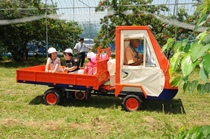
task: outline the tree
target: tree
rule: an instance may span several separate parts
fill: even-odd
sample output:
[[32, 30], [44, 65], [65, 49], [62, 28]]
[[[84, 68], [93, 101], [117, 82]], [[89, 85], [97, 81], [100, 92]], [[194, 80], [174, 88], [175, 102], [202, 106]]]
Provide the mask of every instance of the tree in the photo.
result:
[[91, 23], [84, 23], [86, 24], [82, 24], [81, 26], [83, 29], [83, 31], [81, 35], [80, 36], [84, 38], [91, 38], [92, 39], [96, 37], [99, 31], [99, 30], [96, 26], [95, 24]]
[[[194, 30], [196, 31], [199, 27], [204, 26], [208, 27], [208, 29], [201, 33], [197, 35], [195, 39], [191, 42], [187, 38], [182, 41], [178, 41], [178, 42], [173, 38], [168, 39], [168, 40], [167, 44], [163, 47], [163, 50], [166, 51], [172, 49], [173, 53], [174, 53], [170, 60], [171, 67], [170, 68], [170, 73], [169, 73], [172, 78], [171, 82], [176, 86], [180, 85], [184, 85], [183, 86], [184, 91], [189, 91], [191, 94], [196, 88], [199, 93], [210, 92], [210, 84], [208, 81], [210, 73], [210, 19], [210, 15], [209, 17], [210, 9], [210, 1], [208, 0], [204, 0], [204, 2], [199, 5], [198, 6], [196, 12], [199, 18], [198, 19]], [[181, 70], [181, 75], [180, 73]]]
[[[152, 0], [129, 0], [131, 1], [125, 0], [113, 0], [109, 1], [101, 0], [98, 5], [98, 6], [95, 11], [101, 11], [108, 10], [109, 14], [102, 19], [100, 23], [102, 26], [99, 34], [95, 40], [96, 42], [96, 46], [101, 45], [99, 46], [106, 47], [110, 44], [114, 42], [115, 36], [115, 28], [116, 26], [125, 25], [131, 26], [132, 25], [148, 25], [151, 27], [153, 33], [161, 46], [165, 44], [166, 43], [168, 38], [173, 37], [175, 37], [175, 33], [176, 34], [176, 38], [178, 38], [183, 34], [189, 34], [189, 29], [186, 29], [177, 27], [177, 32], [175, 26], [168, 24], [167, 24], [163, 22], [154, 15], [158, 15], [162, 16], [160, 12], [165, 12], [170, 10], [164, 5], [150, 5], [152, 2]], [[191, 21], [194, 17], [189, 16], [184, 8], [180, 9], [179, 10], [178, 20], [184, 22], [191, 22]], [[171, 16], [168, 18], [175, 19], [176, 19], [176, 16]]]
[[[56, 47], [60, 49], [64, 49], [64, 48], [73, 46], [75, 42], [75, 38], [79, 38], [78, 34], [80, 34], [82, 30], [76, 22], [69, 22], [61, 20], [53, 19], [49, 18], [45, 19], [44, 17], [47, 10], [47, 15], [56, 14], [55, 7], [57, 6], [49, 5], [45, 5], [38, 0], [28, 1], [30, 0], [24, 0], [20, 1], [7, 1], [3, 3], [0, 3], [0, 8], [5, 9], [0, 11], [0, 20], [6, 20], [11, 22], [11, 24], [5, 25], [0, 26], [0, 31], [1, 35], [0, 38], [1, 44], [7, 51], [11, 52], [13, 59], [17, 61], [23, 60], [24, 56], [27, 51], [26, 45], [31, 41], [41, 42], [42, 46], [46, 46], [46, 23], [48, 27], [48, 40], [50, 45]], [[33, 18], [34, 20], [25, 22], [15, 23], [16, 19], [24, 19], [27, 18]]]

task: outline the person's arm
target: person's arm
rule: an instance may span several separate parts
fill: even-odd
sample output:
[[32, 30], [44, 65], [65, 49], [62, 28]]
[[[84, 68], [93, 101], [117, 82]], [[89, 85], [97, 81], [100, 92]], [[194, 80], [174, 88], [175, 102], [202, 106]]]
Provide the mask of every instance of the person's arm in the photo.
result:
[[138, 53], [138, 60], [142, 62], [140, 63], [143, 63], [143, 55], [140, 53]]
[[125, 63], [126, 65], [135, 66], [141, 65], [143, 62], [143, 55], [139, 53], [138, 56], [138, 58], [135, 58], [135, 56], [132, 51], [131, 49], [127, 49], [125, 52], [125, 56], [127, 60], [127, 63]]
[[67, 67], [66, 66], [65, 70], [70, 71], [70, 72], [76, 70], [77, 68], [77, 66], [73, 66], [69, 68]]
[[45, 72], [49, 72], [48, 67], [49, 69], [49, 59], [47, 59], [47, 62], [45, 66]]
[[137, 66], [142, 64], [143, 62], [143, 55], [139, 53], [138, 52], [138, 57], [137, 61], [134, 62], [128, 65], [134, 66]]
[[74, 58], [72, 62], [72, 67], [68, 68], [67, 66], [65, 69], [66, 70], [70, 71], [70, 72], [80, 68], [77, 67], [79, 67], [79, 63], [78, 59]]
[[142, 64], [143, 60], [141, 59], [139, 59], [133, 63], [129, 64], [131, 66], [137, 66]]
[[85, 47], [85, 52], [88, 52], [89, 50], [86, 44], [83, 43], [84, 49]]
[[73, 50], [78, 54], [80, 52], [76, 49]]

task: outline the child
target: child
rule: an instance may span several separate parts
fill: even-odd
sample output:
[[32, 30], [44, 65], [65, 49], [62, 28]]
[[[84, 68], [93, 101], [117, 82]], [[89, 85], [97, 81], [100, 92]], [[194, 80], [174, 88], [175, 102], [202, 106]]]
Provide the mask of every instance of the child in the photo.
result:
[[55, 48], [52, 47], [48, 49], [48, 55], [49, 59], [48, 57], [47, 62], [45, 68], [45, 72], [53, 72], [51, 73], [58, 72], [63, 72], [62, 66], [61, 65], [61, 61], [59, 57], [57, 57], [57, 52]]
[[86, 63], [84, 70], [84, 73], [87, 74], [92, 75], [96, 74], [96, 62], [95, 64], [96, 60], [95, 61], [96, 57], [96, 54], [92, 52], [89, 52], [87, 55], [87, 57], [89, 61], [90, 62]]
[[65, 69], [63, 69], [69, 73], [74, 72], [78, 70], [79, 70], [79, 65], [80, 61], [76, 58], [73, 57], [73, 53], [72, 49], [69, 48], [67, 49], [63, 52], [65, 60], [66, 60]]

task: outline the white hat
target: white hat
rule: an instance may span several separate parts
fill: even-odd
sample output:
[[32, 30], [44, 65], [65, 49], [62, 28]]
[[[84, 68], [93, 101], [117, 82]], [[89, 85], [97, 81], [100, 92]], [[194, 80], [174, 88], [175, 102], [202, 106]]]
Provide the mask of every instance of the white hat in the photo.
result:
[[88, 53], [87, 54], [87, 58], [91, 59], [92, 55], [94, 55], [94, 52], [90, 52]]
[[48, 53], [51, 54], [52, 53], [57, 52], [55, 48], [52, 47], [48, 49]]
[[73, 54], [73, 52], [71, 48], [67, 48], [64, 52], [65, 53], [69, 53]]

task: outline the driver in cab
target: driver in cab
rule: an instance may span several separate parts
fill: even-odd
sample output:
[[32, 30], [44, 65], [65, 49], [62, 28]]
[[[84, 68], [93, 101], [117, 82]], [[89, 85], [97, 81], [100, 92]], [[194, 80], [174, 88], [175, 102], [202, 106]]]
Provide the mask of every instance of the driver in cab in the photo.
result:
[[136, 50], [136, 47], [137, 49], [140, 45], [140, 40], [138, 39], [131, 39], [130, 42], [130, 44], [125, 48], [124, 53], [124, 65], [137, 66], [143, 63], [143, 55]]

